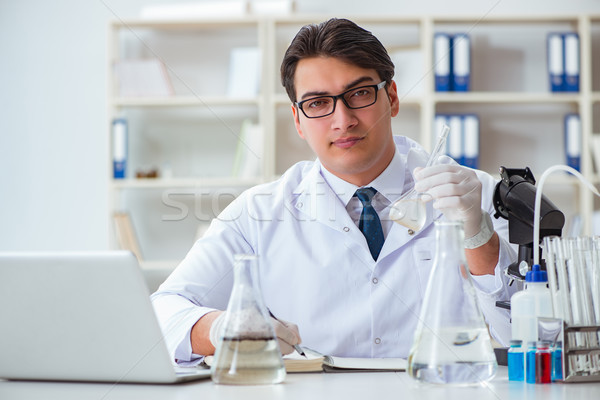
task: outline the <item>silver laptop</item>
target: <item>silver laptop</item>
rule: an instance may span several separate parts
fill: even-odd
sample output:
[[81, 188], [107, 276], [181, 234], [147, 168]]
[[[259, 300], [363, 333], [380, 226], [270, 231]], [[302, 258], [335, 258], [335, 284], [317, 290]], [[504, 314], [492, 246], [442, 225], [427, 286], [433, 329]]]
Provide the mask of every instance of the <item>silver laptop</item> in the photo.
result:
[[0, 378], [26, 380], [90, 381], [119, 382], [171, 383], [211, 377], [209, 370], [198, 368], [177, 368], [172, 364], [149, 298], [149, 294], [136, 258], [128, 251], [93, 253], [0, 253], [0, 319], [2, 327], [0, 337]]

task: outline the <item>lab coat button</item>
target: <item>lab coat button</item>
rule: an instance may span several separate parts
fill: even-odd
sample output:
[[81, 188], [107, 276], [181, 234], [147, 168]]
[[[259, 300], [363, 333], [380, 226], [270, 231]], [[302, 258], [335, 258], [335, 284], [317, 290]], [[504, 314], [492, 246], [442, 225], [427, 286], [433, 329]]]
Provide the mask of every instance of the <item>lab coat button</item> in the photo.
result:
[[373, 284], [377, 284], [378, 283], [378, 279], [374, 277], [372, 280]]
[[412, 236], [413, 234], [414, 236], [415, 231], [411, 229], [408, 229], [408, 234]]
[[302, 202], [298, 202], [296, 207], [298, 208], [302, 208], [303, 207], [303, 203]]
[[350, 228], [346, 226], [344, 227], [343, 228], [344, 233], [345, 232], [349, 232], [350, 230]]
[[381, 343], [381, 339], [380, 338], [376, 338], [374, 341], [375, 344], [379, 344]]

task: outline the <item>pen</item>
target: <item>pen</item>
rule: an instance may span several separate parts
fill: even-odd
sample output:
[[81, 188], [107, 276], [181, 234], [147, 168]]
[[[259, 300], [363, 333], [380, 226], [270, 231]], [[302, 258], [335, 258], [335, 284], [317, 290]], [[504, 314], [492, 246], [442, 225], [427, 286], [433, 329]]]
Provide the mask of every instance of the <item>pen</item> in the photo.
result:
[[[306, 358], [306, 356], [303, 350], [302, 349], [299, 345], [293, 345], [294, 348], [298, 353]], [[281, 322], [271, 311], [271, 310], [267, 308], [267, 310], [272, 318], [280, 322]]]

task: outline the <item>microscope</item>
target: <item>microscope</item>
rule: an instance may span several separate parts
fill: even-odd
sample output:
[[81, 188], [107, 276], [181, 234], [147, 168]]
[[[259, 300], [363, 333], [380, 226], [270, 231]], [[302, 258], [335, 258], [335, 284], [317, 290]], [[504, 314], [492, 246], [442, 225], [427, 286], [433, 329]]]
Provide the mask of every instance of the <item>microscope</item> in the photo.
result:
[[[501, 181], [496, 185], [493, 198], [494, 207], [496, 211], [494, 218], [501, 217], [508, 220], [509, 236], [509, 242], [518, 245], [518, 260], [509, 266], [505, 273], [512, 279], [511, 284], [516, 280], [524, 281], [526, 272], [531, 269], [533, 262], [533, 251], [538, 248], [538, 244], [533, 244], [533, 236], [535, 201], [536, 191], [535, 180], [531, 171], [528, 167], [524, 169], [510, 169], [503, 166], [499, 168]], [[540, 211], [539, 233], [540, 243], [546, 236], [561, 236], [565, 220], [564, 214], [549, 200], [542, 195]], [[545, 263], [540, 254], [540, 267], [545, 271]]]

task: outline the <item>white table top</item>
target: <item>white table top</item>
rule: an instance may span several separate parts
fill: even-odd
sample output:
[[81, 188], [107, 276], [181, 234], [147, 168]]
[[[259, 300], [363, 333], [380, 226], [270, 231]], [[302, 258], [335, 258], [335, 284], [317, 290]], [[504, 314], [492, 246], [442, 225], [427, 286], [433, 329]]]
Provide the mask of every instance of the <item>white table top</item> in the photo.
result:
[[507, 367], [499, 367], [497, 376], [486, 386], [462, 387], [433, 386], [420, 384], [413, 380], [405, 373], [382, 373], [378, 372], [358, 373], [322, 373], [288, 374], [284, 383], [270, 386], [236, 386], [216, 385], [210, 379], [191, 383], [171, 385], [74, 383], [8, 381], [0, 381], [0, 399], [5, 400], [25, 399], [30, 400], [44, 399], [77, 400], [95, 399], [110, 400], [124, 399], [167, 400], [241, 399], [246, 400], [284, 399], [289, 400], [325, 399], [398, 400], [414, 399], [425, 400], [461, 400], [538, 399], [542, 400], [563, 399], [600, 399], [600, 383], [585, 383], [567, 384], [557, 383], [541, 385], [507, 381]]

